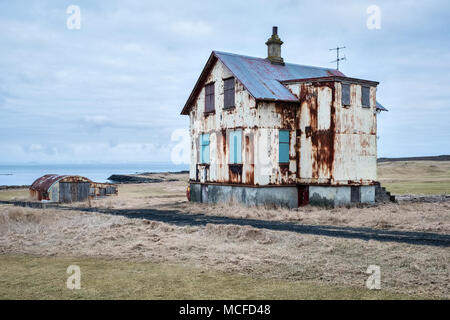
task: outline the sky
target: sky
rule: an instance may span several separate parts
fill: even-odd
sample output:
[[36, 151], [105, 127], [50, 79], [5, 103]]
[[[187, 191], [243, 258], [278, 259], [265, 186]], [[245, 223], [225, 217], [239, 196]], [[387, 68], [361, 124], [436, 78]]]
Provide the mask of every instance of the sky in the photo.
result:
[[[16, 164], [35, 163], [131, 163], [172, 161], [173, 151], [187, 144], [181, 133], [188, 129], [188, 117], [179, 114], [212, 50], [216, 50], [264, 58], [268, 54], [265, 42], [271, 34], [272, 26], [278, 26], [278, 34], [283, 41], [282, 54], [285, 62], [333, 68], [334, 53], [329, 48], [343, 46], [347, 60], [342, 62], [339, 70], [351, 77], [379, 81], [377, 100], [389, 110], [378, 116], [378, 157], [394, 157], [450, 154], [450, 3], [446, 1], [268, 1], [264, 0], [236, 1], [143, 1], [127, 0], [91, 1], [0, 0], [0, 163]], [[73, 28], [73, 11], [66, 12], [72, 4], [80, 9], [79, 28]], [[379, 18], [374, 25], [374, 11], [368, 10], [372, 4], [379, 8]]]

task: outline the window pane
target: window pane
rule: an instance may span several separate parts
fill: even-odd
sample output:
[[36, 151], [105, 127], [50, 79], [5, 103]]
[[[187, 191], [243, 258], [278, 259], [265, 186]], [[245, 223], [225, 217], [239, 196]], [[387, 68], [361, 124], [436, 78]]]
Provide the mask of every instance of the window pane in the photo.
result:
[[214, 103], [214, 83], [210, 84], [205, 86], [205, 112], [207, 112], [214, 111], [215, 108]]
[[226, 108], [233, 107], [235, 103], [234, 100], [235, 99], [234, 94], [235, 91], [234, 90], [235, 83], [234, 78], [232, 78], [224, 80], [224, 108]]
[[350, 105], [350, 85], [348, 84], [342, 84], [342, 105]]
[[362, 89], [362, 106], [365, 107], [370, 107], [370, 88], [368, 87], [363, 86]]

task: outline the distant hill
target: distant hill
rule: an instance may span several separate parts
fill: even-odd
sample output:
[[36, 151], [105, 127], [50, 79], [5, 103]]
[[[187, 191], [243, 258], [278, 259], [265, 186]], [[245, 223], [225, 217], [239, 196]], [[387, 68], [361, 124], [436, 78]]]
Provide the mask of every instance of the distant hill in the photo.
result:
[[440, 155], [438, 156], [431, 156], [413, 157], [409, 157], [389, 158], [378, 158], [378, 162], [384, 162], [403, 161], [450, 161], [450, 155]]

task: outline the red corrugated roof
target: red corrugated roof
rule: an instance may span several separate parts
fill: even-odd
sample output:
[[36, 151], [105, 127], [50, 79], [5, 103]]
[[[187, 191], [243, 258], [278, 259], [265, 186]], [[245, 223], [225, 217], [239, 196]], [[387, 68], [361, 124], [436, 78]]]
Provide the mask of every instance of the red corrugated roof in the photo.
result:
[[40, 191], [48, 191], [48, 190], [54, 183], [59, 181], [62, 180], [68, 180], [76, 182], [76, 181], [93, 182], [89, 179], [84, 177], [73, 175], [75, 176], [67, 175], [48, 174], [39, 178], [34, 181], [30, 188], [31, 190]]

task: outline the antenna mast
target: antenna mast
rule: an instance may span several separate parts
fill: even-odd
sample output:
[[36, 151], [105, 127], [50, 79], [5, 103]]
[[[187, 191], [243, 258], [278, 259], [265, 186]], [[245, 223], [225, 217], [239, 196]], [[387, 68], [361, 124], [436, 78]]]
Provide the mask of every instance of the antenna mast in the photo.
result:
[[337, 66], [336, 69], [339, 70], [339, 62], [345, 60], [346, 60], [346, 58], [345, 56], [341, 58], [340, 59], [339, 52], [341, 49], [345, 49], [346, 47], [344, 46], [342, 47], [338, 47], [330, 49], [328, 50], [332, 51], [335, 50], [336, 52], [336, 60], [331, 61], [330, 63], [332, 63], [336, 62]]

